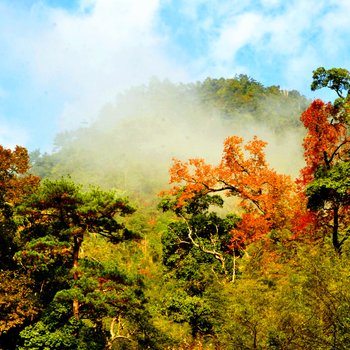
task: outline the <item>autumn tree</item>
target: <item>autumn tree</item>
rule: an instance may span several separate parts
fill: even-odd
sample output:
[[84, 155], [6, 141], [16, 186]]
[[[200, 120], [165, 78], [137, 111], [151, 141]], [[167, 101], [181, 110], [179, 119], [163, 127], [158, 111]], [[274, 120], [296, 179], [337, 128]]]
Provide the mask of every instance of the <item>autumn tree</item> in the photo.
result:
[[10, 349], [14, 348], [17, 342], [19, 333], [25, 324], [27, 324], [37, 316], [40, 308], [37, 298], [34, 292], [35, 288], [33, 279], [18, 271], [10, 270], [0, 270], [0, 277], [1, 281], [0, 286], [0, 348], [5, 349]]
[[[162, 237], [163, 249], [163, 263], [166, 267], [167, 277], [171, 276], [175, 279], [176, 293], [169, 293], [164, 303], [168, 314], [176, 322], [189, 325], [195, 342], [204, 346], [221, 346], [223, 321], [227, 316], [228, 299], [225, 291], [228, 286], [239, 285], [244, 277], [243, 268], [246, 260], [253, 260], [264, 266], [259, 268], [261, 279], [269, 266], [271, 257], [276, 258], [275, 250], [293, 236], [295, 215], [305, 209], [305, 203], [296, 190], [296, 184], [289, 176], [281, 175], [269, 167], [264, 154], [266, 143], [256, 138], [245, 144], [242, 138], [234, 136], [225, 140], [222, 160], [216, 165], [207, 164], [203, 159], [191, 159], [185, 163], [175, 159], [170, 171], [170, 182], [174, 185], [170, 190], [164, 192], [161, 207], [174, 213], [178, 219], [170, 223]], [[225, 202], [225, 196], [232, 198]], [[218, 210], [226, 203], [225, 209]], [[255, 258], [251, 259], [253, 253]]]
[[172, 195], [177, 196], [177, 207], [183, 206], [189, 198], [193, 198], [200, 193], [204, 195], [220, 193], [237, 199], [240, 212], [241, 220], [231, 232], [231, 247], [235, 249], [243, 249], [248, 245], [258, 240], [266, 239], [268, 235], [272, 230], [282, 237], [285, 232], [292, 229], [293, 216], [296, 209], [300, 209], [303, 204], [298, 197], [295, 190], [295, 184], [289, 176], [279, 174], [269, 167], [265, 157], [264, 150], [266, 143], [254, 137], [250, 142], [244, 144], [242, 138], [235, 136], [225, 139], [223, 156], [220, 163], [216, 166], [208, 164], [202, 159], [190, 159], [187, 163], [176, 159], [170, 170], [170, 182], [175, 186], [168, 192]]
[[0, 255], [0, 277], [1, 281], [0, 290], [0, 347], [6, 346], [10, 348], [16, 341], [19, 332], [25, 323], [34, 317], [38, 311], [37, 299], [33, 292], [34, 284], [33, 280], [18, 270], [17, 266], [13, 259], [14, 254], [21, 248], [21, 241], [19, 237], [19, 231], [21, 219], [18, 213], [18, 208], [28, 195], [34, 192], [40, 181], [38, 177], [34, 176], [29, 173], [30, 166], [28, 152], [24, 147], [17, 146], [12, 150], [0, 146]]
[[15, 209], [23, 200], [25, 196], [32, 193], [39, 183], [39, 178], [29, 174], [30, 165], [28, 153], [25, 148], [18, 146], [13, 150], [7, 149], [0, 145], [0, 231], [1, 229], [0, 242], [1, 249], [0, 254], [0, 268], [13, 268], [14, 265], [12, 257], [18, 247], [18, 242], [16, 237], [17, 223], [15, 215]]
[[334, 104], [316, 100], [302, 113], [301, 120], [307, 130], [307, 134], [304, 139], [304, 154], [306, 165], [301, 172], [300, 182], [308, 198], [308, 207], [313, 211], [317, 218], [318, 231], [326, 235], [330, 234], [335, 250], [340, 253], [349, 233], [348, 225], [350, 218], [349, 210], [350, 200], [350, 182], [349, 177], [350, 161], [349, 109], [347, 97], [347, 92], [350, 87], [350, 77], [349, 72], [343, 69], [336, 69], [326, 70], [322, 67], [314, 71], [314, 80], [310, 88], [314, 89], [328, 87], [336, 91], [339, 97]]

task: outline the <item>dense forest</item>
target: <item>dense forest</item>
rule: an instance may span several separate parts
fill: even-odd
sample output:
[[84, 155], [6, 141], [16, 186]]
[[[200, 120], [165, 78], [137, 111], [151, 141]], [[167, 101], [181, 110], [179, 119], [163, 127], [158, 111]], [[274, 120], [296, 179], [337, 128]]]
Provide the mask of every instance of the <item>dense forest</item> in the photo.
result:
[[228, 79], [207, 79], [202, 82], [183, 84], [154, 80], [147, 85], [133, 88], [116, 97], [115, 101], [104, 107], [94, 121], [83, 125], [78, 129], [57, 135], [54, 149], [51, 153], [31, 152], [20, 146], [10, 150], [0, 146], [0, 229], [0, 349], [54, 349], [291, 349], [350, 349], [350, 240], [350, 163], [349, 106], [350, 72], [339, 68], [325, 69], [321, 67], [314, 71], [311, 89], [329, 88], [338, 95], [334, 102], [310, 101], [296, 91], [281, 90], [279, 86], [266, 87], [248, 76], [241, 75]]

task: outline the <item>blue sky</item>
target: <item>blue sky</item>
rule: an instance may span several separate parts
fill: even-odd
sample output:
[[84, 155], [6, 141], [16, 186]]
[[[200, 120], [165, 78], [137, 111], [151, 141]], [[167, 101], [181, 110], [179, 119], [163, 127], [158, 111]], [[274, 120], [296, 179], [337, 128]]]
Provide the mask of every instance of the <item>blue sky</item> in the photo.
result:
[[201, 80], [209, 76], [229, 78], [242, 73], [246, 74], [266, 85], [278, 85], [286, 89], [296, 89], [310, 98], [320, 97], [327, 100], [335, 97], [323, 91], [311, 92], [309, 88], [313, 71], [317, 66], [349, 68], [350, 44], [350, 1], [346, 0], [124, 0], [0, 0], [0, 144], [10, 148], [19, 143], [31, 150], [39, 148], [43, 151], [50, 151], [55, 133], [78, 126], [95, 118], [103, 105], [114, 101], [117, 94], [132, 86], [146, 84], [151, 77], [167, 78], [175, 82], [187, 82]]

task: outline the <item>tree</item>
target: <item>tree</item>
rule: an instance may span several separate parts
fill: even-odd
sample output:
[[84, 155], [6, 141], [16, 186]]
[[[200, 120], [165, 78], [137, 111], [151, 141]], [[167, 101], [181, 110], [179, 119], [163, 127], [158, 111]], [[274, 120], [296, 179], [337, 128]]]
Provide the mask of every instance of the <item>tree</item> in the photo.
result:
[[5, 346], [10, 348], [15, 344], [19, 332], [25, 323], [34, 317], [38, 312], [37, 299], [33, 293], [34, 283], [29, 277], [19, 271], [13, 258], [14, 254], [20, 249], [21, 243], [18, 230], [21, 220], [17, 210], [26, 197], [35, 191], [41, 179], [29, 173], [30, 166], [28, 152], [24, 147], [16, 146], [13, 150], [7, 149], [0, 145], [0, 254], [0, 277], [1, 281], [0, 292], [0, 347]]
[[17, 224], [15, 214], [16, 207], [23, 201], [25, 197], [33, 192], [39, 184], [39, 178], [28, 173], [30, 168], [28, 152], [25, 148], [18, 146], [13, 150], [7, 149], [0, 145], [0, 228], [1, 232], [0, 239], [0, 244], [1, 248], [0, 255], [0, 268], [5, 269], [10, 268], [14, 268], [13, 255], [18, 247], [18, 243], [16, 239]]
[[198, 193], [194, 197], [186, 199], [184, 206], [176, 207], [177, 198], [167, 197], [161, 201], [160, 206], [164, 211], [171, 211], [175, 213], [177, 218], [170, 223], [162, 236], [163, 254], [163, 264], [167, 273], [164, 281], [167, 285], [167, 291], [164, 303], [164, 308], [166, 312], [176, 323], [188, 325], [194, 342], [202, 343], [205, 336], [216, 344], [219, 338], [218, 331], [224, 311], [225, 302], [221, 293], [221, 284], [231, 281], [235, 278], [236, 270], [235, 261], [239, 253], [228, 248], [231, 238], [231, 230], [239, 218], [231, 214], [221, 218], [215, 211], [215, 207], [221, 208], [223, 204], [221, 196]]
[[[314, 91], [323, 87], [327, 87], [336, 92], [340, 100], [337, 101], [343, 101], [347, 96], [348, 92], [350, 89], [350, 72], [343, 68], [332, 68], [327, 70], [323, 67], [318, 67], [313, 73], [313, 81], [311, 85], [311, 90]], [[345, 96], [343, 95], [344, 91], [347, 93]]]
[[14, 347], [18, 338], [18, 334], [24, 324], [33, 319], [38, 314], [39, 308], [37, 298], [33, 292], [34, 286], [34, 281], [27, 276], [16, 271], [4, 270], [0, 270], [0, 277], [1, 281], [0, 286], [0, 348], [10, 349]]
[[64, 179], [44, 181], [38, 191], [30, 197], [22, 206], [21, 211], [25, 218], [21, 232], [22, 239], [26, 242], [15, 256], [17, 262], [36, 282], [36, 292], [42, 304], [39, 317], [20, 333], [23, 348], [44, 349], [46, 345], [53, 349], [113, 349], [117, 343], [149, 347], [156, 349], [162, 336], [150, 321], [151, 317], [145, 307], [146, 299], [143, 294], [143, 282], [140, 276], [132, 276], [121, 269], [117, 262], [105, 260], [83, 251], [83, 242], [87, 239], [94, 240], [95, 244], [109, 244], [108, 250], [114, 249], [119, 243], [140, 238], [139, 234], [134, 233], [127, 228], [124, 217], [133, 213], [135, 209], [131, 207], [127, 199], [118, 197], [114, 191], [106, 191], [93, 187], [85, 191], [69, 179]]
[[187, 199], [185, 205], [178, 207], [176, 205], [176, 199], [170, 198], [164, 198], [159, 205], [163, 211], [172, 210], [180, 220], [176, 220], [169, 225], [167, 232], [162, 238], [163, 248], [163, 261], [164, 265], [171, 269], [176, 268], [178, 273], [186, 257], [193, 249], [206, 257], [205, 259], [213, 263], [216, 259], [218, 266], [216, 267], [217, 273], [222, 274], [229, 280], [234, 277], [233, 261], [234, 250], [228, 250], [231, 238], [230, 232], [238, 221], [238, 217], [234, 215], [227, 215], [224, 219], [214, 212], [214, 208], [223, 206], [223, 199], [217, 195], [205, 195], [198, 193], [193, 198]]
[[301, 120], [308, 132], [304, 140], [304, 154], [306, 165], [301, 172], [300, 183], [308, 198], [308, 207], [313, 211], [317, 218], [316, 222], [319, 231], [327, 236], [331, 231], [332, 243], [335, 250], [340, 253], [349, 233], [348, 227], [349, 219], [350, 190], [349, 173], [350, 150], [349, 119], [349, 109], [347, 98], [342, 95], [343, 90], [349, 90], [349, 72], [343, 69], [332, 69], [327, 71], [321, 67], [314, 72], [314, 80], [311, 86], [312, 89], [327, 86], [336, 91], [340, 98], [333, 104], [316, 100], [301, 114]]
[[192, 159], [184, 163], [176, 159], [170, 170], [170, 182], [175, 184], [168, 193], [177, 197], [176, 207], [180, 208], [185, 205], [186, 201], [200, 193], [204, 195], [220, 193], [237, 198], [241, 209], [241, 220], [232, 231], [231, 247], [235, 249], [242, 249], [257, 240], [266, 239], [269, 233], [273, 230], [282, 238], [284, 232], [292, 229], [294, 212], [303, 208], [303, 204], [296, 192], [296, 186], [289, 176], [278, 174], [275, 170], [270, 169], [265, 158], [264, 149], [266, 143], [254, 137], [251, 141], [244, 145], [241, 137], [232, 136], [226, 139], [224, 145], [224, 152], [221, 162], [216, 166], [207, 164], [201, 159]]
[[[175, 322], [189, 324], [192, 336], [199, 344], [205, 343], [210, 337], [213, 346], [220, 346], [223, 324], [226, 317], [227, 301], [224, 289], [226, 285], [232, 285], [236, 275], [240, 277], [235, 284], [239, 285], [241, 281], [241, 272], [236, 260], [252, 253], [257, 255], [257, 259], [262, 266], [269, 266], [270, 253], [275, 256], [273, 249], [266, 249], [283, 243], [293, 235], [295, 215], [305, 209], [305, 201], [301, 200], [296, 190], [296, 185], [289, 176], [281, 175], [269, 167], [265, 158], [264, 149], [266, 143], [256, 138], [245, 144], [242, 138], [234, 136], [225, 140], [223, 158], [217, 166], [208, 164], [202, 159], [190, 159], [187, 163], [175, 159], [170, 171], [170, 181], [173, 185], [170, 190], [163, 192], [164, 199], [161, 203], [161, 208], [173, 211], [177, 217], [168, 227], [162, 237], [163, 249], [163, 262], [169, 275], [175, 279], [175, 287], [166, 289], [178, 291], [166, 297], [165, 308]], [[226, 203], [226, 208], [220, 212], [216, 209], [224, 205], [224, 195], [234, 198]]]
[[[161, 333], [153, 325], [146, 306], [147, 301], [143, 292], [144, 287], [141, 277], [128, 274], [114, 261], [109, 260], [101, 261], [85, 255], [80, 261], [80, 278], [76, 285], [79, 289], [75, 295], [79, 295], [80, 306], [79, 311], [79, 320], [72, 316], [72, 310], [71, 306], [72, 290], [66, 289], [59, 290], [52, 301], [44, 309], [39, 320], [27, 327], [20, 333], [24, 346], [19, 349], [36, 349], [45, 350], [49, 345], [49, 349], [75, 349], [97, 350], [106, 349], [143, 348], [162, 349], [164, 338]], [[97, 237], [95, 242], [101, 241]]]
[[301, 173], [303, 182], [308, 183], [313, 180], [316, 170], [321, 166], [329, 170], [337, 162], [346, 154], [348, 145], [347, 130], [346, 124], [336, 119], [337, 113], [337, 109], [330, 103], [327, 104], [320, 100], [314, 100], [311, 104], [301, 115], [301, 120], [308, 132], [304, 139], [304, 157], [306, 162], [306, 166]]
[[75, 318], [79, 319], [79, 292], [77, 285], [81, 272], [79, 268], [79, 255], [84, 238], [87, 234], [92, 233], [100, 235], [115, 243], [128, 239], [136, 238], [134, 234], [126, 228], [122, 222], [117, 221], [117, 216], [122, 217], [133, 213], [134, 209], [129, 205], [127, 200], [118, 197], [112, 192], [106, 192], [96, 188], [83, 192], [80, 187], [68, 179], [63, 179], [43, 182], [38, 192], [32, 195], [23, 206], [22, 211], [26, 218], [22, 230], [22, 237], [26, 242], [21, 251], [16, 254], [16, 259], [19, 264], [30, 271], [41, 283], [41, 291], [45, 285], [48, 289], [45, 293], [49, 301], [57, 293], [57, 272], [66, 273], [64, 268], [72, 270], [73, 280], [73, 288], [70, 293], [73, 300], [73, 314]]

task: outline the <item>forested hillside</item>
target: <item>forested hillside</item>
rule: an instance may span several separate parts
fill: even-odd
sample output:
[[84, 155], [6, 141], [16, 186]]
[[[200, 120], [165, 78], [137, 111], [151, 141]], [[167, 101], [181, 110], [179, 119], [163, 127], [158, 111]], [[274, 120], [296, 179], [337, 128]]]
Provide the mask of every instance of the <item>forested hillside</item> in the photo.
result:
[[350, 167], [349, 102], [350, 74], [346, 69], [314, 70], [312, 89], [330, 88], [340, 96], [334, 103], [307, 100], [296, 91], [281, 90], [278, 86], [266, 87], [244, 74], [230, 79], [211, 79], [191, 84], [175, 84], [154, 80], [148, 86], [136, 87], [117, 97], [115, 103], [105, 106], [95, 121], [76, 130], [58, 135], [55, 150], [49, 154], [31, 153], [19, 146], [13, 150], [0, 147], [1, 164], [0, 223], [2, 229], [0, 260], [0, 349], [170, 349], [348, 349], [350, 345], [350, 284], [349, 277]]
[[[93, 183], [106, 187], [115, 187], [140, 193], [157, 193], [168, 181], [168, 169], [172, 158], [205, 157], [216, 160], [220, 157], [222, 141], [228, 136], [233, 135], [252, 136], [256, 134], [265, 139], [271, 139], [271, 158], [277, 164], [284, 161], [283, 151], [288, 152], [297, 162], [296, 166], [302, 167], [301, 141], [303, 136], [300, 114], [307, 106], [308, 101], [296, 91], [281, 91], [278, 86], [266, 87], [243, 74], [232, 79], [207, 79], [203, 82], [176, 85], [166, 81], [152, 81], [149, 85], [132, 89], [117, 97], [115, 103], [106, 105], [94, 122], [77, 130], [58, 135], [55, 142], [56, 148], [53, 154], [41, 156], [37, 153], [32, 155], [33, 171], [42, 177], [55, 177], [69, 174], [73, 179], [87, 183]], [[283, 170], [291, 171], [297, 176], [297, 171], [285, 163]]]

